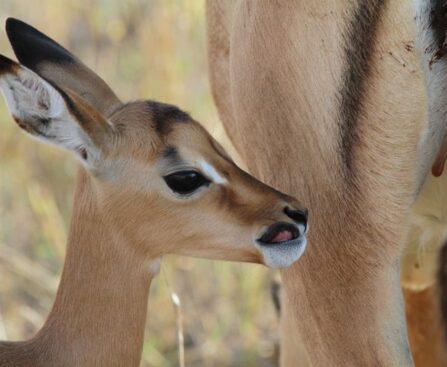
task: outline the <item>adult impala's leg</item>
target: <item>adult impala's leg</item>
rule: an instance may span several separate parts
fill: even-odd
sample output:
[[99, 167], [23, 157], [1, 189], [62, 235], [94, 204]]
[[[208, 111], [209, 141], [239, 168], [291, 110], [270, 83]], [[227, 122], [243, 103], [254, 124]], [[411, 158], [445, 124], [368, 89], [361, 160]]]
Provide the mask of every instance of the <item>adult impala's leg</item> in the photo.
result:
[[447, 365], [447, 355], [443, 325], [441, 318], [439, 306], [439, 296], [437, 287], [434, 285], [423, 290], [416, 290], [404, 289], [404, 293], [406, 304], [406, 312], [408, 327], [408, 334], [414, 360], [416, 367], [442, 367]]
[[411, 220], [411, 226], [405, 242], [405, 250], [401, 260], [401, 283], [404, 291], [408, 332], [413, 358], [417, 367], [442, 367], [447, 365], [447, 345], [441, 320], [440, 299], [439, 285], [437, 281], [440, 264], [439, 253], [447, 235], [447, 209], [444, 205], [447, 201], [447, 174], [439, 178], [429, 176], [416, 201], [413, 205]]
[[212, 0], [207, 3], [206, 11], [207, 33], [208, 40], [209, 74], [214, 101], [217, 107], [220, 118], [230, 136], [237, 134], [237, 125], [234, 120], [233, 109], [233, 104], [231, 98], [230, 73], [230, 36], [231, 28], [234, 16], [233, 12], [237, 4], [234, 0], [228, 0], [214, 1]]
[[427, 121], [419, 146], [420, 165], [418, 170], [419, 176], [423, 178], [430, 169], [436, 178], [429, 174], [420, 190], [416, 201], [413, 205], [410, 221], [411, 226], [407, 236], [405, 251], [401, 264], [402, 268], [401, 276], [404, 289], [409, 337], [416, 366], [430, 367], [447, 366], [447, 346], [440, 315], [440, 296], [437, 290], [437, 274], [444, 266], [439, 260], [440, 251], [447, 238], [447, 173], [442, 171], [447, 157], [447, 47], [446, 43], [447, 21], [447, 9], [445, 0], [417, 0], [415, 4], [415, 46], [421, 59], [420, 66], [424, 73], [428, 105]]
[[[252, 172], [276, 187], [300, 195], [313, 210], [309, 250], [300, 263], [283, 272], [284, 286], [290, 308], [286, 313], [288, 329], [295, 328], [306, 348], [310, 363], [315, 366], [412, 366], [406, 334], [403, 302], [399, 282], [399, 260], [407, 216], [413, 199], [415, 178], [416, 146], [425, 115], [423, 86], [414, 55], [408, 42], [412, 39], [411, 24], [413, 17], [411, 4], [394, 1], [313, 2], [307, 1], [259, 2], [239, 1], [231, 14], [229, 51], [230, 96], [233, 119], [224, 119], [234, 143]], [[294, 347], [292, 343], [282, 345], [288, 349]], [[214, 94], [220, 95], [214, 82]]]

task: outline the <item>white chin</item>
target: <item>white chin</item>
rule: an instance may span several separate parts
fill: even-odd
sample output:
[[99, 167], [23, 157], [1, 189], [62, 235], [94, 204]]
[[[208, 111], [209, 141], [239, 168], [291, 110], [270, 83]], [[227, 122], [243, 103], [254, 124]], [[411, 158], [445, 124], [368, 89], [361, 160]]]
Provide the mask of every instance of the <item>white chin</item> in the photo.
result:
[[305, 237], [301, 237], [301, 238], [281, 243], [273, 244], [261, 244], [257, 243], [256, 246], [263, 256], [264, 264], [269, 267], [274, 268], [282, 268], [290, 266], [300, 258], [306, 249], [307, 241]]

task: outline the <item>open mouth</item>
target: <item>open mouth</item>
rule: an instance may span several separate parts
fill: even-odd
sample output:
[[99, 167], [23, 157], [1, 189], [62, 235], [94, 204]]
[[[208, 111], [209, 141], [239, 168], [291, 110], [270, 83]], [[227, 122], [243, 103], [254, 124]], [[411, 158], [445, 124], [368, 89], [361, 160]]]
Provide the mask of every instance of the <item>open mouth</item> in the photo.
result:
[[298, 228], [294, 225], [287, 223], [279, 222], [270, 226], [258, 241], [261, 245], [270, 245], [274, 246], [274, 245], [292, 241], [300, 237], [300, 233]]
[[289, 223], [279, 222], [268, 227], [264, 234], [256, 241], [258, 249], [259, 249], [263, 256], [265, 265], [275, 268], [280, 268], [289, 266], [300, 258], [306, 247], [307, 242], [304, 234], [305, 228], [301, 231], [299, 227]]

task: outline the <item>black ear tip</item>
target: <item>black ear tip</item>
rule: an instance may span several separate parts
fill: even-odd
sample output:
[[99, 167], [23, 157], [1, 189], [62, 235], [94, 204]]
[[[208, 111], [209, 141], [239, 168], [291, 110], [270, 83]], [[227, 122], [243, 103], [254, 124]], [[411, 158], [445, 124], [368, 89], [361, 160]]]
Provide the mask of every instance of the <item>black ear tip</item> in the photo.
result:
[[8, 28], [12, 26], [16, 23], [21, 21], [13, 17], [8, 17], [6, 20], [6, 28]]
[[31, 30], [34, 30], [34, 28], [28, 24], [18, 19], [12, 17], [8, 17], [6, 21], [5, 26], [6, 32], [8, 36], [9, 39], [14, 38], [18, 33]]
[[5, 25], [6, 32], [9, 34], [10, 32], [14, 32], [17, 28], [19, 26], [22, 24], [26, 24], [21, 21], [17, 19], [12, 17], [8, 17], [6, 20]]
[[39, 64], [43, 62], [71, 62], [74, 58], [70, 53], [47, 36], [32, 26], [20, 20], [13, 18], [8, 18], [6, 21], [6, 32], [11, 45], [20, 63], [36, 72]]

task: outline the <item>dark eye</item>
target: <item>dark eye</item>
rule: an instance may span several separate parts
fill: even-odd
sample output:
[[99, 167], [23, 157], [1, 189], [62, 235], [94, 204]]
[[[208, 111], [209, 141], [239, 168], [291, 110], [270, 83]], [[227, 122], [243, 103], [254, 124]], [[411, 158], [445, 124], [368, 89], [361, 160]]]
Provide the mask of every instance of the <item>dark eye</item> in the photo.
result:
[[176, 193], [184, 195], [189, 194], [195, 191], [202, 186], [207, 185], [211, 182], [199, 173], [195, 171], [189, 170], [191, 171], [182, 171], [173, 173], [169, 175], [163, 177], [166, 183], [170, 189]]

